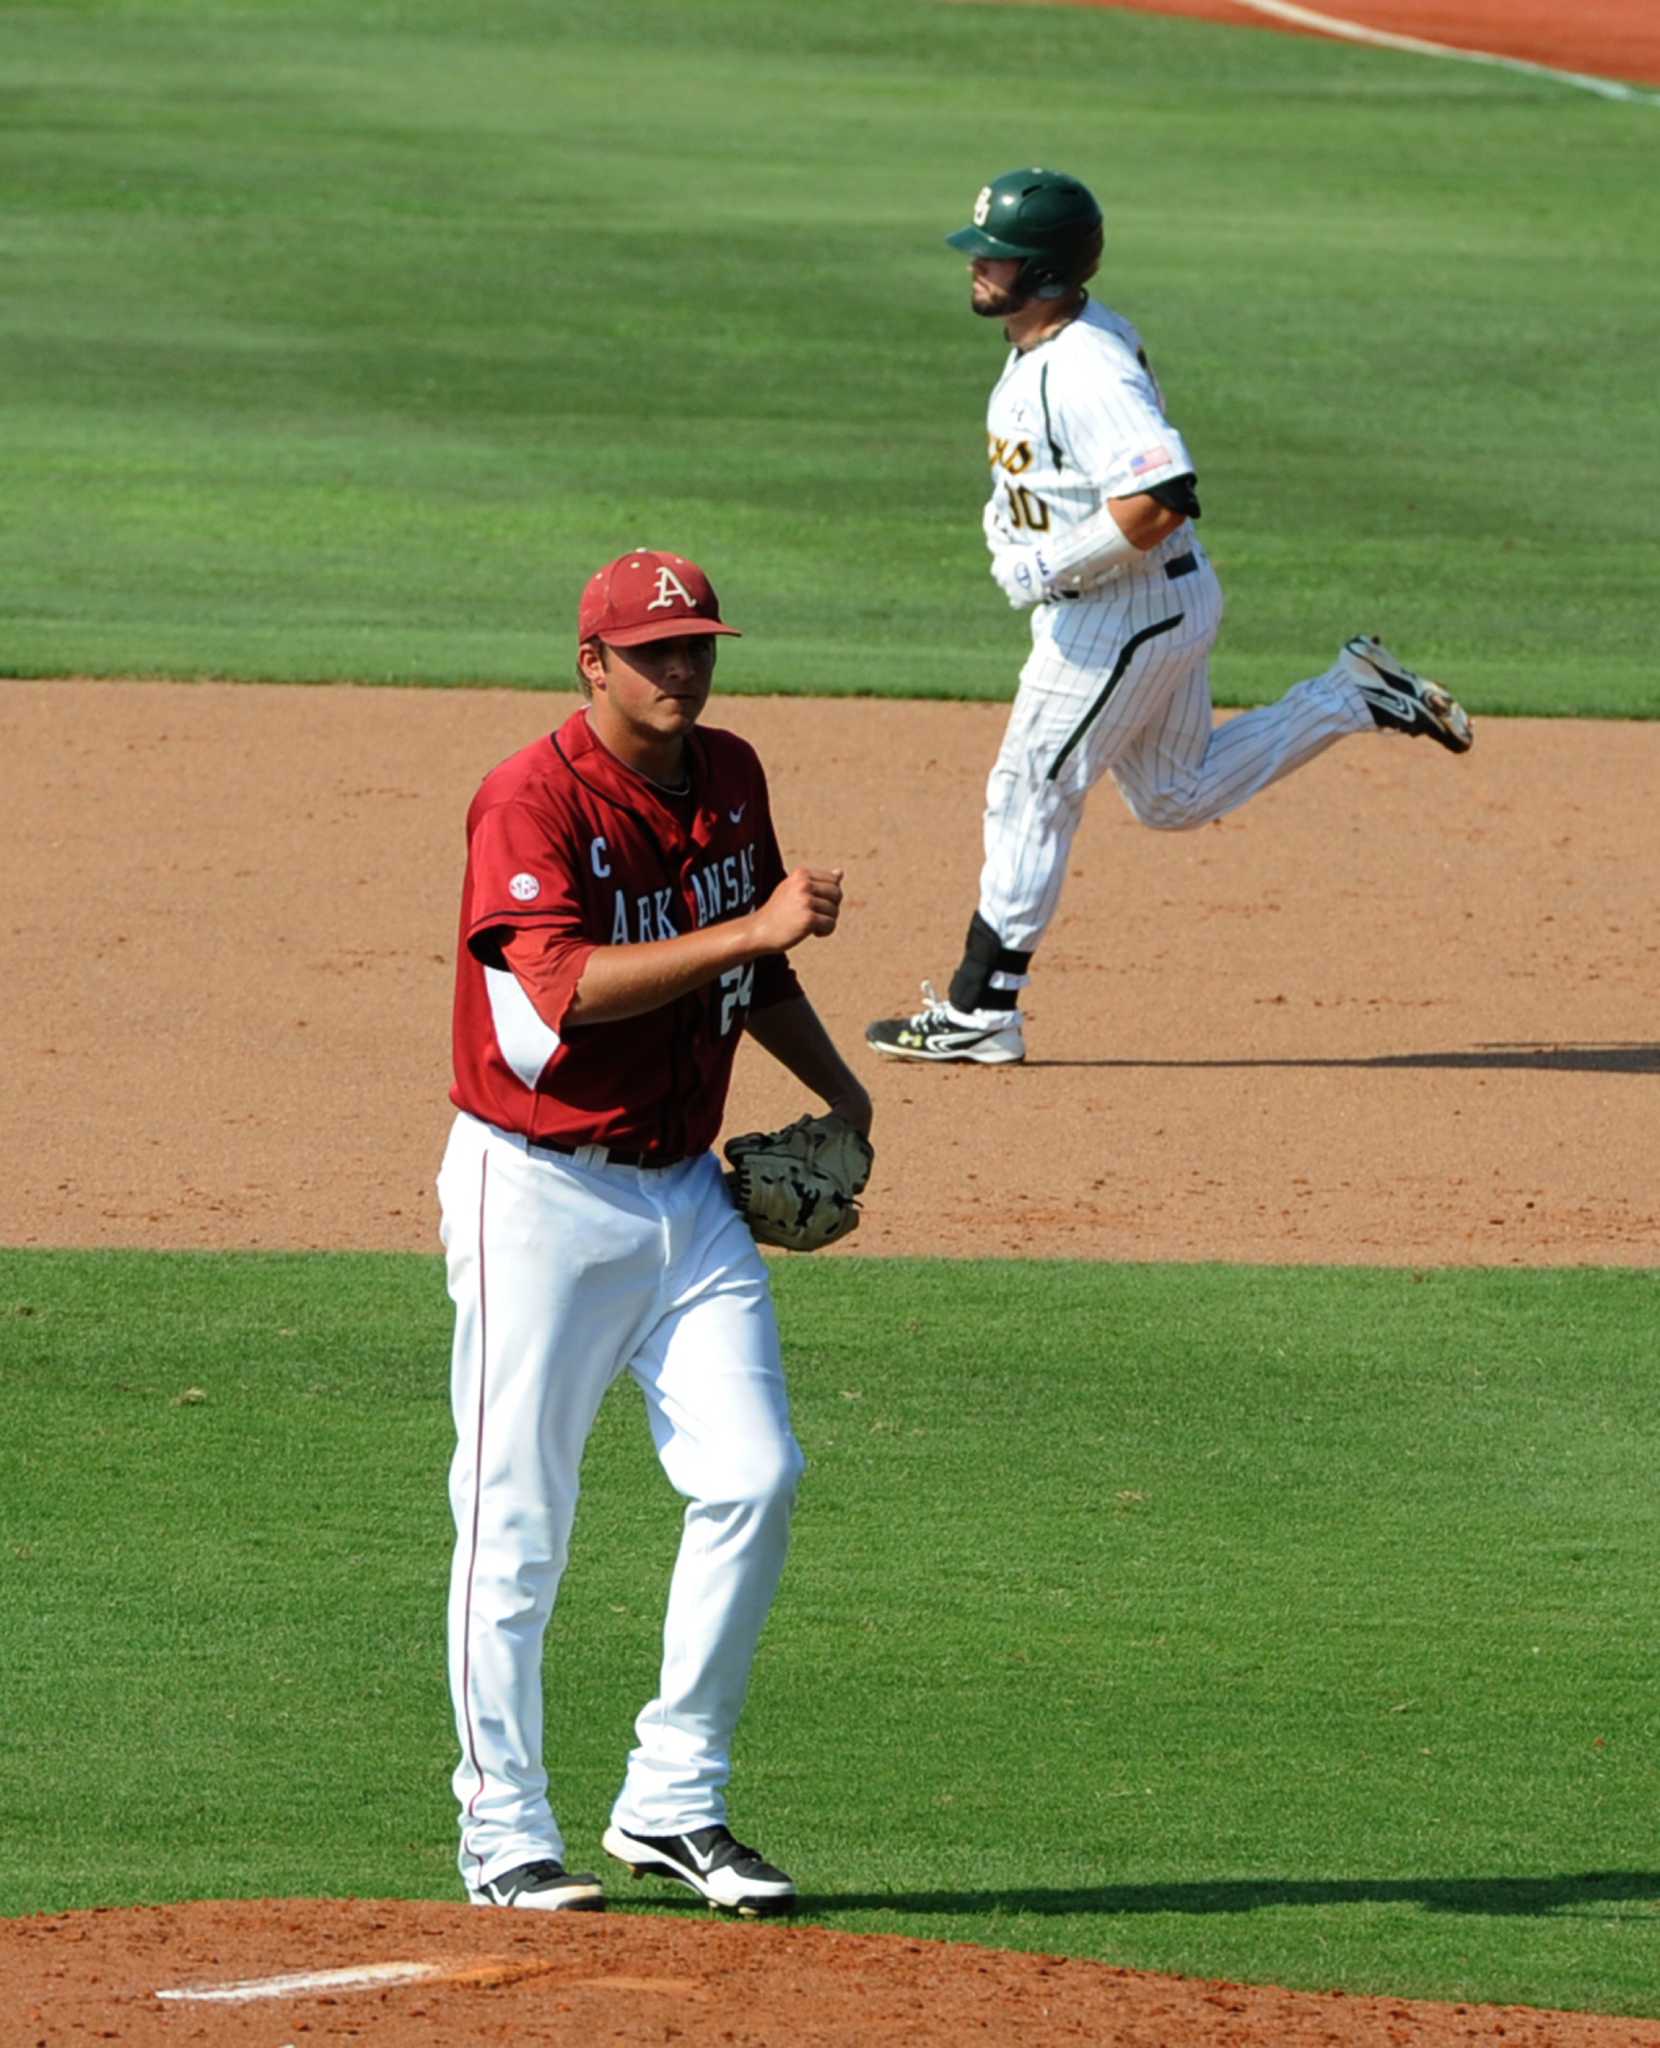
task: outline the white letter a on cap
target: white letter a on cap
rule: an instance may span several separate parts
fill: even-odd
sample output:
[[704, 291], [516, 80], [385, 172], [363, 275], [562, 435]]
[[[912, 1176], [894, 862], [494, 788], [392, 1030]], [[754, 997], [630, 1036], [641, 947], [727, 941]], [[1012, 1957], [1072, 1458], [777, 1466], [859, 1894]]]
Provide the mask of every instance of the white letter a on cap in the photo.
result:
[[651, 610], [671, 607], [676, 600], [684, 604], [689, 611], [696, 608], [691, 594], [670, 568], [665, 565], [658, 568], [656, 595], [646, 609]]

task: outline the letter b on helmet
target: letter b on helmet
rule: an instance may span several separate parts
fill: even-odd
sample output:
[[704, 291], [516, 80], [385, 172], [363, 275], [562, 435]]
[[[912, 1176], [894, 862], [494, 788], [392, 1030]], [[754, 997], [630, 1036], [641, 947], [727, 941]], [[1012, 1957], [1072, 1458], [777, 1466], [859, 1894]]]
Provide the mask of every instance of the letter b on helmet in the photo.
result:
[[1092, 194], [1079, 181], [1063, 173], [1032, 167], [1005, 172], [981, 188], [972, 208], [971, 225], [948, 236], [946, 242], [972, 256], [1023, 260], [1014, 287], [1026, 297], [1059, 298], [1081, 285], [1098, 267], [1103, 243], [1103, 215]]

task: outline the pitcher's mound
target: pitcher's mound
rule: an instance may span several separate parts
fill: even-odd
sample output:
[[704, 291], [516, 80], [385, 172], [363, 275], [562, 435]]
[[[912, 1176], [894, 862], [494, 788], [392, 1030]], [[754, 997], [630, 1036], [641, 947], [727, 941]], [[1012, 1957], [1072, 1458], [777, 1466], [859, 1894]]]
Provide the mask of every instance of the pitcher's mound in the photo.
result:
[[80, 1912], [0, 1922], [0, 2010], [10, 2015], [6, 2041], [28, 2048], [194, 2043], [289, 2048], [348, 2041], [381, 2048], [673, 2043], [687, 2048], [828, 2048], [828, 2044], [1091, 2044], [1091, 2048], [1425, 2048], [1425, 2044], [1504, 2042], [1504, 2048], [1660, 2048], [1660, 2022], [1294, 1992], [1138, 1974], [1091, 1962], [908, 1939], [839, 1934], [804, 1923], [731, 1924], [689, 1909], [683, 1920], [626, 1913], [544, 1915], [400, 1901], [261, 1900]]

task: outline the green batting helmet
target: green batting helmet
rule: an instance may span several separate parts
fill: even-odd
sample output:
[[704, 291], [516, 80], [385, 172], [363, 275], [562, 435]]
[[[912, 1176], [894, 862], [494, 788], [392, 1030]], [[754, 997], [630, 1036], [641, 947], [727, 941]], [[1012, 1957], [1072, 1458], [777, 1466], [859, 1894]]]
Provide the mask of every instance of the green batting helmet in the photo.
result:
[[1025, 260], [1014, 287], [1029, 297], [1058, 298], [1079, 287], [1098, 267], [1103, 243], [1103, 216], [1094, 196], [1078, 180], [1059, 172], [1033, 167], [1006, 172], [981, 188], [973, 207], [972, 224], [946, 237], [948, 244], [973, 256]]

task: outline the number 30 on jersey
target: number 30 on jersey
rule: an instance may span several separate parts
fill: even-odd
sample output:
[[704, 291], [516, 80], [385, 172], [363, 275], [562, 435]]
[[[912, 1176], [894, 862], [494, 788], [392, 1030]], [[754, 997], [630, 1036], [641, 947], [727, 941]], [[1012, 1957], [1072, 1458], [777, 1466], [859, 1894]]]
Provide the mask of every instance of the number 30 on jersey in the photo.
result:
[[1010, 526], [1017, 530], [1024, 529], [1035, 532], [1048, 531], [1050, 523], [1050, 510], [1046, 503], [1027, 488], [1011, 480], [1031, 466], [1034, 458], [1032, 446], [1028, 440], [1012, 441], [1004, 437], [988, 434], [988, 456], [991, 468], [1005, 471], [1005, 488]]
[[1010, 525], [1017, 530], [1022, 528], [1035, 532], [1048, 531], [1050, 524], [1050, 509], [1045, 501], [1023, 486], [1008, 485], [1006, 491]]

